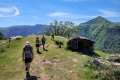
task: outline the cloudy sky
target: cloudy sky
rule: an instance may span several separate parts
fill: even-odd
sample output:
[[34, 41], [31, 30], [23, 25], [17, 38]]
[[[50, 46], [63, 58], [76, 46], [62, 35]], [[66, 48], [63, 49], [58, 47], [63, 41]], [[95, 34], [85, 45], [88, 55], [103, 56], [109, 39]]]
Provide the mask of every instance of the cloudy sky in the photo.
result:
[[15, 25], [27, 25], [44, 24], [49, 24], [55, 20], [65, 20], [74, 22], [76, 25], [80, 23], [85, 22], [94, 18], [98, 16], [102, 16], [106, 18], [111, 21], [116, 22], [120, 22], [120, 0], [0, 0], [0, 27], [7, 27]]

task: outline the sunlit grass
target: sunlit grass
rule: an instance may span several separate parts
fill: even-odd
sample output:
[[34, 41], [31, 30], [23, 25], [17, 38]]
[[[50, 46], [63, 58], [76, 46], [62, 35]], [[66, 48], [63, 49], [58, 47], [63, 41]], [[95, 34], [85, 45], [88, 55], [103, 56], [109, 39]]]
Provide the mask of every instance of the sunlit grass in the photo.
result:
[[[92, 58], [92, 57], [75, 52], [73, 52], [69, 50], [66, 49], [66, 43], [68, 40], [68, 39], [60, 37], [59, 36], [55, 37], [55, 40], [64, 42], [63, 43], [63, 47], [62, 48], [58, 48], [55, 43], [56, 42], [52, 41], [50, 36], [46, 36], [47, 42], [46, 41], [46, 46], [45, 48], [49, 51], [43, 51], [42, 47], [41, 45], [40, 52], [43, 54], [37, 54], [36, 52], [35, 41], [36, 37], [39, 37], [40, 41], [42, 37], [43, 36], [27, 36], [29, 37], [24, 37], [20, 40], [14, 40], [10, 43], [10, 47], [5, 49], [5, 53], [4, 51], [1, 55], [0, 53], [0, 79], [5, 80], [22, 80], [25, 78], [24, 63], [23, 63], [21, 58], [22, 50], [25, 45], [26, 40], [27, 41], [30, 41], [31, 45], [33, 46], [34, 52], [35, 57], [32, 63], [31, 64], [31, 74], [33, 74], [35, 76], [39, 76], [44, 73], [45, 73], [46, 77], [51, 79], [52, 77], [57, 80], [70, 80], [68, 79], [75, 80], [92, 80], [95, 78], [92, 78], [94, 70], [86, 67], [84, 65], [88, 60]], [[108, 56], [106, 54], [101, 52], [95, 51], [98, 54], [104, 57], [104, 56]], [[48, 61], [48, 65], [47, 62], [45, 65], [41, 65], [41, 61], [44, 60]], [[43, 71], [42, 69], [41, 71], [41, 67], [44, 67]], [[35, 69], [38, 72], [34, 72]]]

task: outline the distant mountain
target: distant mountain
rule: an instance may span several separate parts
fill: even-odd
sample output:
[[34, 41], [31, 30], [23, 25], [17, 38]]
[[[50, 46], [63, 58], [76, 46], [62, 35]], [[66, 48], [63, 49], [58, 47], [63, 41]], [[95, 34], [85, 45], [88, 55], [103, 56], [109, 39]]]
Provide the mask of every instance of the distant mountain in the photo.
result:
[[120, 26], [120, 22], [114, 22], [115, 24], [119, 24]]
[[96, 17], [96, 18], [84, 23], [80, 24], [78, 27], [80, 31], [80, 35], [83, 36], [84, 36], [90, 39], [95, 41], [96, 42], [95, 44], [95, 48], [102, 49], [100, 50], [107, 51], [115, 53], [120, 53], [120, 25], [119, 23], [115, 23], [111, 22], [104, 18], [100, 16], [98, 17]]
[[6, 28], [7, 27], [3, 28], [5, 27], [1, 28], [0, 27], [0, 31], [5, 37], [9, 38], [7, 37], [22, 35], [20, 36], [34, 35], [41, 34], [45, 34], [46, 32], [46, 28], [48, 28], [48, 25], [44, 25], [39, 24], [35, 25], [32, 25], [34, 26], [28, 25], [21, 25], [8, 27]]
[[88, 20], [90, 21], [83, 23], [86, 24], [94, 24], [107, 23], [112, 23], [103, 17], [99, 16], [91, 20]]

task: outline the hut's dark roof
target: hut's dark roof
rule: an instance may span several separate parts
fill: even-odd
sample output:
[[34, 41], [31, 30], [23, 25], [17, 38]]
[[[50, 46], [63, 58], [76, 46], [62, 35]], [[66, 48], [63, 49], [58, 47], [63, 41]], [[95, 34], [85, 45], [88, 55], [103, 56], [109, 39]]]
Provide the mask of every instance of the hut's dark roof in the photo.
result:
[[89, 41], [95, 43], [95, 41], [93, 41], [85, 37], [75, 37], [77, 38], [70, 39], [70, 41], [77, 40], [84, 40]]

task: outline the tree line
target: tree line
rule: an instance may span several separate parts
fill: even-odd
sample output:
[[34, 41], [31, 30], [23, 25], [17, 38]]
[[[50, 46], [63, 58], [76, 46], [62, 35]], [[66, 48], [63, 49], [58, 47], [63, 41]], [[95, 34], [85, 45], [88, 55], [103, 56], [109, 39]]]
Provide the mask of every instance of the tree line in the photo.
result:
[[[50, 22], [50, 26], [49, 24], [48, 26], [45, 32], [47, 32], [44, 34], [49, 35], [54, 34], [56, 36], [61, 36], [69, 38], [75, 37], [79, 35], [79, 30], [77, 26], [75, 26], [73, 22], [67, 21], [62, 21], [54, 20], [51, 24]], [[5, 38], [4, 37], [4, 36], [1, 32], [0, 34], [0, 40]], [[16, 34], [16, 31], [14, 31], [16, 29], [13, 30]], [[25, 35], [25, 34], [26, 33], [22, 34]], [[27, 31], [26, 34], [28, 33]], [[19, 32], [18, 34], [20, 34]], [[37, 27], [37, 29], [38, 29], [38, 28]], [[33, 29], [33, 31], [34, 31], [34, 30]]]
[[4, 35], [0, 32], [0, 40], [4, 39]]
[[77, 26], [75, 26], [73, 22], [67, 21], [62, 21], [54, 20], [54, 22], [52, 23], [50, 23], [49, 28], [47, 31], [47, 33], [48, 35], [53, 34], [56, 36], [61, 36], [68, 37], [69, 38], [73, 36], [77, 36], [79, 34], [79, 30], [78, 30]]

